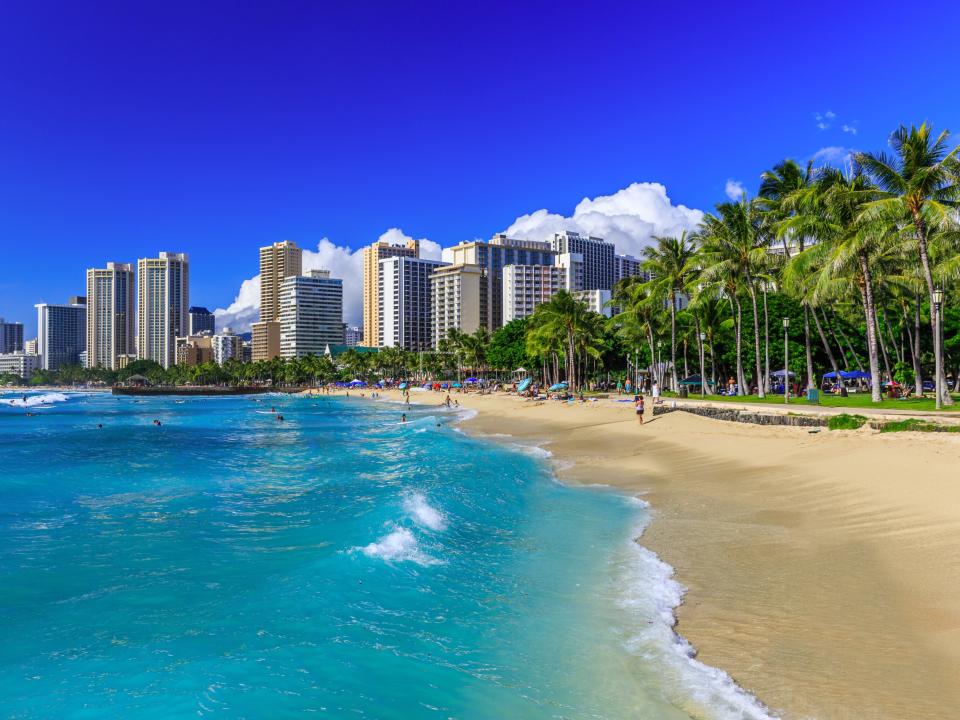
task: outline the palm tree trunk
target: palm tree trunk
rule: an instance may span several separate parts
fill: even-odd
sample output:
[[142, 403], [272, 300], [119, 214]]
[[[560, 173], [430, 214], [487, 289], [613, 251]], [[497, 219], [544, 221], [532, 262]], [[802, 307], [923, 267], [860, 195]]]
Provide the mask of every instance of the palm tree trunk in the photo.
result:
[[764, 340], [765, 344], [764, 349], [764, 373], [763, 384], [765, 392], [770, 393], [770, 350], [769, 329], [768, 300], [766, 287], [764, 285], [763, 294], [764, 316]]
[[943, 308], [937, 308], [934, 302], [935, 287], [931, 270], [928, 250], [925, 224], [918, 210], [913, 210], [913, 216], [920, 257], [925, 281], [927, 286], [931, 312], [930, 322], [935, 352], [935, 375], [940, 378], [941, 396], [942, 405], [953, 405], [954, 403], [946, 381], [944, 363], [944, 349], [941, 340], [937, 335], [937, 325], [936, 316], [943, 313]]
[[858, 257], [862, 275], [863, 285], [861, 289], [865, 313], [866, 328], [870, 376], [872, 402], [878, 402], [882, 401], [880, 386], [878, 354], [877, 349], [876, 322], [872, 283], [872, 277], [867, 258], [864, 253], [860, 253]]
[[892, 379], [890, 360], [885, 335], [883, 331], [883, 324], [881, 320], [881, 316], [876, 312], [876, 308], [874, 308], [874, 313], [876, 321], [876, 333], [884, 364], [885, 375], [889, 380]]
[[835, 356], [824, 332], [815, 308], [811, 308], [812, 313], [817, 330], [826, 354], [833, 370], [835, 378], [839, 379], [839, 367]]
[[914, 331], [911, 343], [915, 377], [915, 393], [919, 396], [923, 395], [922, 369], [921, 360], [921, 340], [920, 336], [921, 320], [921, 300], [918, 294], [916, 298], [914, 320]]
[[736, 368], [738, 388], [738, 395], [746, 395], [745, 388], [745, 381], [742, 358], [742, 306], [738, 297], [734, 296], [736, 307], [735, 325], [736, 347]]
[[676, 368], [676, 307], [675, 292], [670, 292], [671, 312], [671, 375], [672, 385], [671, 389], [676, 392], [679, 385]]
[[886, 306], [881, 306], [881, 316], [882, 324], [887, 333], [887, 340], [894, 350], [896, 357], [896, 362], [900, 363], [904, 362], [902, 348], [899, 343], [897, 343], [896, 338], [893, 332], [893, 328], [889, 321]]
[[763, 384], [764, 380], [761, 370], [760, 347], [758, 308], [755, 290], [752, 283], [748, 278], [753, 313], [755, 356], [755, 366], [758, 397], [762, 399], [765, 397]]
[[810, 330], [809, 311], [807, 305], [803, 304], [804, 318], [804, 338], [807, 382], [807, 389], [816, 388], [816, 383], [814, 373], [812, 347], [810, 335]]
[[651, 361], [649, 369], [651, 374], [651, 381], [658, 381], [657, 375], [654, 372], [654, 368], [656, 359], [654, 347], [655, 343], [652, 328], [648, 323], [647, 330], [647, 338]]
[[838, 323], [836, 323], [836, 332], [838, 333], [840, 340], [845, 342], [850, 353], [858, 370], [863, 372], [863, 368], [860, 357], [856, 352], [852, 344], [843, 331], [842, 326]]

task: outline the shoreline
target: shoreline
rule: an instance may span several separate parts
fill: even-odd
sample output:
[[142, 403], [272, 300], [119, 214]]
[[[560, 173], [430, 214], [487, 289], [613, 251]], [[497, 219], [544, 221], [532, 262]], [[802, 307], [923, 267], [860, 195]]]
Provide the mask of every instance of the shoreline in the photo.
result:
[[[649, 502], [651, 515], [641, 543], [674, 569], [674, 577], [687, 591], [676, 612], [676, 632], [696, 648], [696, 660], [727, 672], [739, 686], [783, 718], [939, 718], [949, 716], [960, 700], [960, 488], [949, 480], [960, 453], [960, 438], [907, 433], [886, 436], [872, 430], [810, 434], [805, 428], [759, 426], [710, 420], [684, 413], [658, 415], [639, 428], [630, 407], [607, 401], [570, 406], [554, 402], [540, 405], [501, 395], [456, 394], [461, 408], [477, 412], [461, 424], [470, 435], [507, 436], [548, 448], [556, 477], [574, 485], [606, 485]], [[410, 403], [427, 405], [441, 394], [415, 393]], [[383, 391], [383, 398], [399, 401], [398, 391]]]

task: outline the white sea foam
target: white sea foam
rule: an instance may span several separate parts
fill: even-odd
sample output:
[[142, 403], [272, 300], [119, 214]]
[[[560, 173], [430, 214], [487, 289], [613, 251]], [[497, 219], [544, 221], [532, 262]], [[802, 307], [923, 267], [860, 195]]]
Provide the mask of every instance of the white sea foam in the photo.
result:
[[2, 398], [1, 403], [15, 407], [32, 407], [67, 401], [69, 397], [62, 393], [54, 392], [37, 395], [30, 395], [25, 397], [9, 398]]
[[[696, 717], [706, 717], [718, 720], [773, 720], [776, 716], [753, 696], [738, 686], [727, 673], [696, 660], [694, 649], [688, 641], [675, 632], [676, 619], [675, 610], [682, 602], [685, 588], [673, 578], [673, 568], [632, 538], [624, 557], [622, 573], [624, 589], [618, 604], [634, 619], [623, 643], [629, 652], [655, 662], [664, 670], [660, 675], [670, 699], [682, 709]], [[634, 538], [641, 535], [647, 525], [645, 521], [635, 529]], [[647, 502], [633, 497], [632, 502], [647, 508]]]
[[425, 566], [438, 564], [439, 561], [423, 553], [415, 536], [409, 528], [394, 526], [390, 532], [375, 542], [360, 548], [353, 548], [372, 558], [379, 558], [387, 562], [401, 562], [408, 561]]
[[403, 509], [413, 521], [422, 527], [435, 531], [444, 531], [448, 526], [448, 520], [443, 512], [429, 504], [423, 493], [415, 492], [406, 495], [403, 500]]

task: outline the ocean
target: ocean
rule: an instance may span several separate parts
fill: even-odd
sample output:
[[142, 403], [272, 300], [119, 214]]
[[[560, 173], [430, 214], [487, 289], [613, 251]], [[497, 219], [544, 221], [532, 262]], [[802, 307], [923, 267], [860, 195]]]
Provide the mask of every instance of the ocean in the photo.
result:
[[455, 411], [339, 397], [131, 398], [99, 393], [0, 393], [0, 660], [0, 718], [272, 718], [305, 717], [410, 719], [761, 719], [771, 714], [720, 671], [695, 661], [690, 646], [673, 631], [673, 611], [683, 596], [668, 567], [636, 541], [650, 517], [644, 502], [601, 488], [572, 488], [555, 481], [543, 450], [461, 433]]

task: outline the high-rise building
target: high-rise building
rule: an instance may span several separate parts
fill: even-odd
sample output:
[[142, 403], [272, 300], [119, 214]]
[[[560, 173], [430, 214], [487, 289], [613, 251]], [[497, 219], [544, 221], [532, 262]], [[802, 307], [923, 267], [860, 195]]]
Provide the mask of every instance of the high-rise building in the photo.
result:
[[378, 320], [379, 330], [378, 347], [398, 347], [416, 351], [429, 349], [432, 345], [431, 318], [431, 273], [437, 268], [446, 265], [442, 261], [399, 256], [382, 259], [379, 264], [379, 315]]
[[199, 335], [205, 331], [215, 335], [215, 316], [205, 307], [193, 306], [188, 309], [189, 320], [188, 323], [188, 331], [189, 335]]
[[200, 335], [179, 337], [175, 341], [176, 365], [197, 365], [213, 361], [212, 334], [206, 333]]
[[362, 326], [347, 326], [345, 329], [345, 339], [344, 344], [351, 347], [360, 346], [363, 342], [364, 332]]
[[87, 339], [87, 309], [84, 297], [74, 297], [70, 299], [83, 302], [72, 302], [68, 304], [37, 304], [38, 324], [37, 353], [41, 359], [41, 367], [46, 370], [57, 370], [64, 366], [80, 364], [82, 354], [86, 351]]
[[489, 241], [476, 241], [462, 242], [451, 249], [453, 265], [477, 265], [484, 268], [485, 296], [489, 306], [486, 311], [488, 330], [493, 331], [503, 325], [502, 287], [503, 277], [503, 268], [509, 265], [553, 265], [556, 254], [547, 242], [509, 238], [503, 234], [498, 234]]
[[22, 323], [14, 322], [6, 322], [0, 316], [0, 353], [14, 353], [23, 351], [23, 327]]
[[34, 339], [24, 341], [24, 352], [27, 354], [38, 355], [38, 339], [34, 338]]
[[167, 369], [176, 363], [176, 338], [187, 336], [189, 317], [189, 260], [187, 254], [179, 253], [161, 252], [158, 258], [144, 258], [138, 260], [138, 318], [137, 349], [138, 359], [153, 360]]
[[259, 254], [261, 287], [260, 294], [260, 321], [252, 325], [252, 357], [253, 361], [274, 359], [280, 355], [280, 331], [279, 314], [281, 285], [286, 278], [302, 275], [302, 251], [293, 241], [284, 241], [260, 248]]
[[378, 347], [380, 334], [378, 322], [380, 314], [379, 305], [379, 262], [383, 259], [394, 256], [415, 258], [419, 257], [419, 240], [408, 240], [405, 245], [396, 245], [382, 241], [376, 242], [363, 249], [363, 345], [369, 347]]
[[597, 289], [575, 291], [572, 295], [581, 302], [585, 303], [590, 311], [600, 314], [608, 318], [614, 314], [614, 309], [608, 305], [612, 295], [611, 290]]
[[243, 339], [232, 331], [229, 327], [225, 327], [221, 332], [212, 336], [211, 340], [213, 355], [213, 361], [222, 366], [229, 359], [243, 360]]
[[630, 277], [641, 277], [645, 280], [649, 280], [649, 275], [642, 268], [643, 261], [635, 257], [628, 255], [615, 255], [615, 270], [614, 281], [615, 283]]
[[582, 270], [582, 257], [577, 254], [567, 253], [556, 257], [554, 265], [509, 265], [503, 269], [503, 320], [504, 324], [516, 319], [530, 316], [537, 306], [548, 301], [561, 289], [571, 292], [581, 290], [583, 281]]
[[574, 253], [583, 255], [584, 289], [611, 289], [616, 281], [616, 266], [614, 245], [600, 238], [583, 236], [578, 233], [570, 231], [564, 231], [559, 233], [555, 233], [550, 244], [554, 251], [559, 254], [568, 253]]
[[21, 351], [8, 353], [0, 353], [0, 375], [11, 374], [21, 378], [25, 380], [30, 378], [34, 372], [40, 368], [40, 355], [28, 354]]
[[431, 276], [431, 301], [432, 305], [431, 320], [434, 347], [447, 336], [449, 329], [455, 328], [469, 334], [482, 327], [490, 329], [487, 273], [486, 269], [478, 265], [447, 265], [436, 268]]
[[126, 363], [121, 364], [121, 357], [135, 355], [135, 329], [134, 276], [132, 264], [108, 262], [106, 268], [87, 269], [86, 339], [87, 366], [116, 370], [121, 369]]
[[285, 278], [280, 287], [280, 355], [286, 358], [311, 355], [322, 356], [328, 344], [340, 345], [344, 344], [343, 299], [342, 280], [331, 278], [328, 270], [314, 270], [305, 276], [294, 276]]

